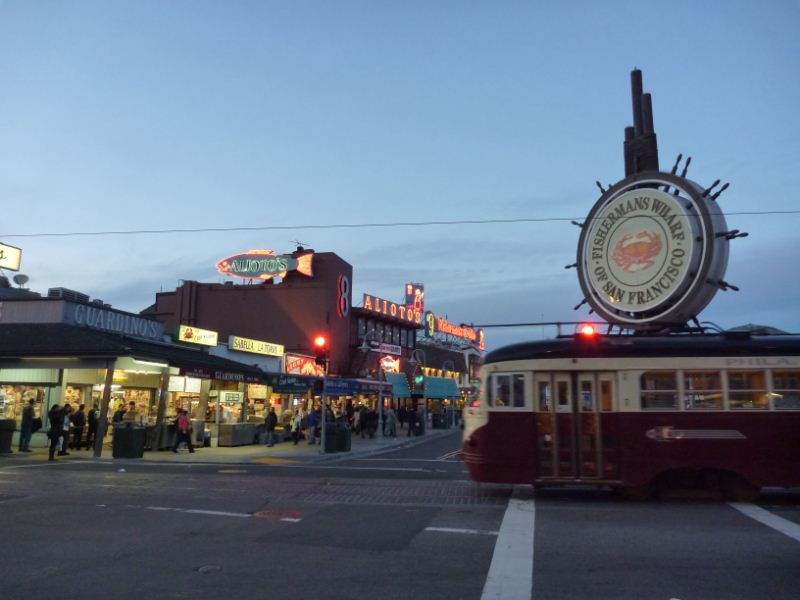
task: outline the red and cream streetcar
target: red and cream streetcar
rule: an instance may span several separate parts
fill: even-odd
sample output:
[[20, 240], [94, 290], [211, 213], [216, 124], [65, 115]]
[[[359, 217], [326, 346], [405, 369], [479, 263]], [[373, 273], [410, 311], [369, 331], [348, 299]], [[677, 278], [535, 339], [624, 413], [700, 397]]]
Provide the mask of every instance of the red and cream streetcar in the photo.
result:
[[748, 235], [728, 228], [717, 200], [728, 184], [718, 188], [719, 179], [707, 188], [685, 177], [691, 159], [687, 159], [679, 176], [680, 154], [670, 173], [660, 172], [649, 94], [642, 94], [641, 72], [632, 72], [634, 126], [625, 129], [625, 179], [605, 190], [594, 204], [581, 228], [576, 264], [581, 289], [591, 310], [619, 332], [615, 335], [586, 332], [545, 341], [516, 344], [490, 352], [483, 361], [481, 402], [465, 411], [463, 457], [473, 479], [484, 482], [502, 482], [541, 485], [581, 482], [610, 485], [643, 495], [659, 488], [689, 488], [720, 491], [729, 497], [746, 498], [764, 486], [800, 487], [800, 335], [759, 335], [755, 332], [707, 332], [696, 318], [718, 290], [738, 289], [724, 280], [731, 240]]
[[624, 488], [639, 495], [666, 488], [689, 488], [720, 491], [730, 498], [750, 498], [761, 486], [800, 487], [800, 336], [754, 335], [744, 332], [714, 334], [693, 334], [662, 336], [601, 335], [581, 333], [552, 340], [517, 344], [488, 353], [483, 364], [481, 403], [466, 410], [463, 459], [475, 481], [548, 485], [580, 482]]

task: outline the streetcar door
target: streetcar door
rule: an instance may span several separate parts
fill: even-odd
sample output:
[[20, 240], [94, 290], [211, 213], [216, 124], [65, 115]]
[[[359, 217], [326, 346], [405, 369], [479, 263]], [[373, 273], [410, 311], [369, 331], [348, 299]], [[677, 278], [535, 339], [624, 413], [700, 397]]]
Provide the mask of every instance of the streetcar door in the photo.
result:
[[557, 470], [555, 410], [552, 376], [550, 373], [534, 373], [534, 409], [536, 417], [536, 471], [538, 477], [553, 477]]
[[602, 426], [601, 413], [613, 411], [614, 385], [613, 373], [579, 373], [577, 377], [575, 426], [576, 424], [576, 453], [577, 477], [586, 479], [599, 478], [612, 474], [609, 465], [616, 460], [605, 447]]
[[569, 373], [553, 373], [553, 388], [556, 428], [555, 452], [556, 456], [556, 476], [574, 478], [576, 474], [575, 445], [575, 409], [573, 399], [571, 378]]

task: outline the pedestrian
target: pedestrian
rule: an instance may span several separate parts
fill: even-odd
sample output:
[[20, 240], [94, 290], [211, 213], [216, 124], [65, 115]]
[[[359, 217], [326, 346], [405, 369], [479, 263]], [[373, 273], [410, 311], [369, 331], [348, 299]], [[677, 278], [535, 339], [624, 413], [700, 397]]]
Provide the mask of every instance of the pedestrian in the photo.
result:
[[33, 431], [34, 409], [35, 400], [31, 398], [28, 404], [24, 407], [22, 412], [19, 445], [19, 452], [31, 452], [29, 446]]
[[71, 416], [72, 430], [72, 434], [70, 448], [77, 450], [81, 450], [81, 441], [86, 419], [86, 416], [84, 411], [85, 405], [81, 404], [76, 412]]
[[178, 448], [181, 442], [186, 442], [190, 453], [194, 453], [194, 449], [191, 437], [191, 424], [186, 409], [179, 409], [179, 411], [175, 422], [176, 428], [176, 440], [173, 452], [178, 453]]
[[130, 401], [128, 404], [128, 409], [123, 413], [122, 420], [126, 422], [137, 422], [139, 418], [139, 412], [136, 405], [135, 401]]
[[54, 461], [57, 447], [62, 434], [63, 429], [64, 415], [63, 410], [58, 404], [54, 404], [50, 409], [48, 413], [49, 426], [48, 435], [50, 441], [49, 448], [49, 461]]
[[113, 415], [112, 421], [116, 424], [122, 422], [125, 414], [125, 409], [124, 404], [120, 403], [117, 408]]
[[359, 405], [358, 409], [354, 413], [353, 421], [351, 427], [354, 433], [359, 433], [361, 425], [361, 418], [363, 410], [363, 406]]
[[300, 438], [302, 426], [302, 418], [298, 410], [295, 410], [294, 415], [291, 419], [290, 423], [290, 427], [294, 445], [298, 444]]
[[398, 417], [400, 424], [400, 429], [403, 429], [405, 423], [407, 419], [407, 411], [405, 405], [401, 405], [398, 412]]
[[86, 441], [86, 448], [87, 450], [93, 447], [95, 443], [97, 428], [97, 420], [98, 410], [93, 406], [89, 411], [87, 416], [88, 428], [87, 436]]
[[70, 403], [65, 403], [63, 408], [62, 433], [59, 442], [59, 446], [58, 455], [61, 456], [69, 455], [68, 449], [70, 434], [70, 428], [72, 409]]
[[416, 411], [415, 406], [411, 405], [408, 410], [406, 416], [408, 423], [408, 428], [407, 437], [409, 437], [413, 434], [416, 426]]
[[311, 411], [307, 419], [309, 443], [307, 444], [312, 445], [316, 444], [317, 431], [319, 424], [320, 411], [317, 409]]
[[385, 425], [384, 436], [397, 437], [397, 416], [392, 406], [389, 406], [386, 412], [385, 417]]
[[265, 426], [267, 434], [267, 445], [270, 447], [274, 446], [275, 438], [275, 429], [278, 422], [274, 407], [270, 407], [269, 411], [265, 419]]
[[348, 398], [346, 402], [345, 409], [345, 413], [347, 421], [351, 428], [353, 427], [355, 409], [354, 408], [353, 402], [351, 398]]

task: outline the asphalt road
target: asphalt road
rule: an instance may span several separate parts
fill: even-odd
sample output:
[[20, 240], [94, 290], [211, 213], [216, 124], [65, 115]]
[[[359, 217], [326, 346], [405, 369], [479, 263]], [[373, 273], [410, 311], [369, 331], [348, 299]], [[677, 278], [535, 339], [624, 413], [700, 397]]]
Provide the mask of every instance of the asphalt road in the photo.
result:
[[[629, 502], [605, 490], [571, 488], [533, 493], [532, 489], [471, 483], [458, 457], [459, 433], [374, 457], [309, 464], [247, 465], [151, 464], [133, 461], [62, 461], [46, 464], [0, 463], [0, 597], [5, 598], [362, 598], [589, 598], [640, 599], [797, 598], [800, 590], [800, 535], [792, 538], [792, 525], [800, 530], [800, 496], [783, 493], [766, 494], [757, 504], [741, 507], [710, 501]], [[768, 524], [757, 520], [765, 514], [778, 519]]]

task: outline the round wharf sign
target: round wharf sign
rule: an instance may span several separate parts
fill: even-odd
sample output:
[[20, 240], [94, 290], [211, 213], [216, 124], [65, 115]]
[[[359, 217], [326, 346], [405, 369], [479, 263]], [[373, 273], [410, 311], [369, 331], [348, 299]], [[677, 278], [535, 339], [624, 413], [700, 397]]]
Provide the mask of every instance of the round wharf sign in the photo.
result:
[[625, 327], [639, 329], [670, 325], [682, 325], [697, 315], [713, 297], [727, 265], [728, 247], [726, 238], [715, 234], [726, 231], [724, 218], [714, 203], [703, 197], [703, 188], [687, 179], [664, 173], [643, 173], [630, 176], [604, 193], [592, 209], [582, 229], [578, 250], [578, 268], [580, 284], [587, 300], [597, 313], [609, 322]]

